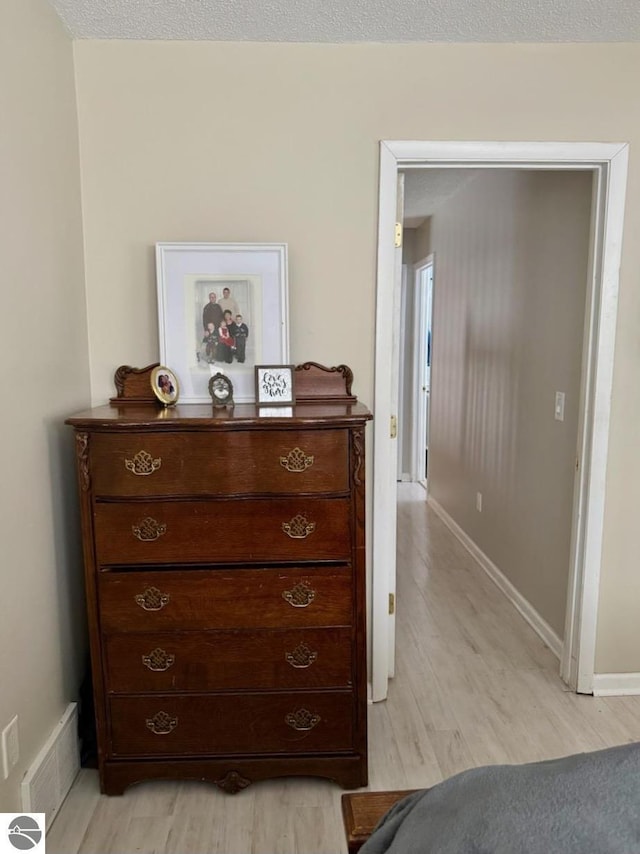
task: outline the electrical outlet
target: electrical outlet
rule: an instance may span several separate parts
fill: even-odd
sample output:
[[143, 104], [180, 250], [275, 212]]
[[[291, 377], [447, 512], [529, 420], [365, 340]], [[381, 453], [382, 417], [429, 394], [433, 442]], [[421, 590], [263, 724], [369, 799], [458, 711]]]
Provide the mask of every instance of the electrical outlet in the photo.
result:
[[476, 509], [478, 512], [482, 512], [482, 493], [477, 491], [476, 496]]
[[1, 734], [2, 764], [3, 778], [7, 779], [11, 771], [17, 764], [19, 760], [18, 716], [16, 715], [4, 729]]
[[564, 392], [556, 392], [555, 396], [555, 400], [554, 415], [555, 420], [562, 421], [564, 420], [565, 396]]

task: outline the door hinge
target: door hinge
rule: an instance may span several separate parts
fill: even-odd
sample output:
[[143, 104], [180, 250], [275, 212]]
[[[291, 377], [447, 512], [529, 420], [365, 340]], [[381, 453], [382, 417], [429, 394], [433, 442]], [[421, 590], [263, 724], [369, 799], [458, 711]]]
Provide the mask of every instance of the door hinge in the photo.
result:
[[391, 414], [390, 419], [390, 439], [397, 439], [397, 416]]
[[395, 594], [393, 593], [389, 593], [389, 615], [394, 615], [395, 613]]
[[395, 226], [395, 248], [399, 248], [402, 247], [403, 241], [403, 228], [402, 223], [396, 221]]
[[579, 469], [579, 458], [577, 455], [576, 460], [575, 468], [577, 472]]

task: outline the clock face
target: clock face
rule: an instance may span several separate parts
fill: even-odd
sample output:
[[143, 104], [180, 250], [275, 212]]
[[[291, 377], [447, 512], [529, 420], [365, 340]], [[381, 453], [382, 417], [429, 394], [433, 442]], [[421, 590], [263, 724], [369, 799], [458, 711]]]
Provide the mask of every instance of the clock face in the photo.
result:
[[209, 384], [209, 392], [215, 403], [225, 403], [232, 399], [233, 389], [231, 381], [229, 378], [222, 374], [218, 373], [211, 378]]

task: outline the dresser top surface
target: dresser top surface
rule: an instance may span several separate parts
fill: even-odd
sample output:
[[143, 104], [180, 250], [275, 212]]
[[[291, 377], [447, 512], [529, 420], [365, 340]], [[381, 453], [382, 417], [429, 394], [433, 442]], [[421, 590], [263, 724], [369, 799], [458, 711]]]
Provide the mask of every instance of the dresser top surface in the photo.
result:
[[121, 430], [200, 430], [250, 428], [255, 429], [267, 429], [288, 427], [349, 426], [361, 424], [373, 417], [363, 404], [331, 403], [299, 404], [292, 407], [272, 407], [267, 409], [251, 404], [236, 404], [233, 409], [216, 409], [210, 404], [184, 404], [166, 408], [152, 403], [121, 406], [106, 405], [82, 411], [66, 419], [66, 423], [78, 428]]

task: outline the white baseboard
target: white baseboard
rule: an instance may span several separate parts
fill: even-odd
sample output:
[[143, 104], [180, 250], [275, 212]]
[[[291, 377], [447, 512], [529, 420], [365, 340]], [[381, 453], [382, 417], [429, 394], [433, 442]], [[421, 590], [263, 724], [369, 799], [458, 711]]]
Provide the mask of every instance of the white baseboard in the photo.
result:
[[56, 726], [27, 772], [21, 784], [22, 800], [22, 809], [26, 812], [46, 813], [48, 829], [69, 791], [80, 768], [80, 756], [78, 734], [78, 712], [77, 703], [70, 703]]
[[427, 498], [428, 504], [467, 550], [489, 577], [504, 594], [553, 653], [560, 660], [564, 643], [561, 639], [528, 601], [464, 531], [430, 494]]
[[593, 692], [594, 696], [609, 696], [640, 695], [640, 673], [602, 673], [593, 675]]

